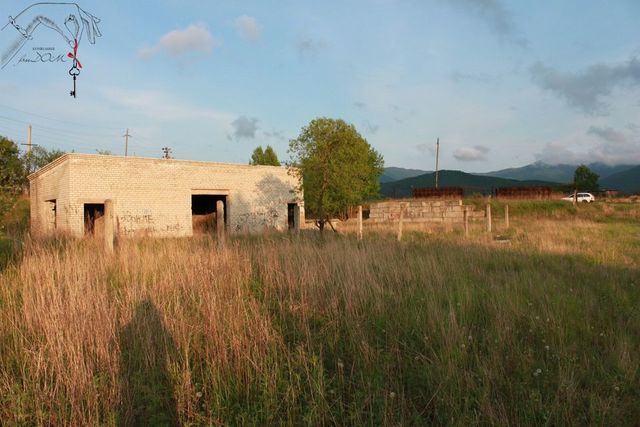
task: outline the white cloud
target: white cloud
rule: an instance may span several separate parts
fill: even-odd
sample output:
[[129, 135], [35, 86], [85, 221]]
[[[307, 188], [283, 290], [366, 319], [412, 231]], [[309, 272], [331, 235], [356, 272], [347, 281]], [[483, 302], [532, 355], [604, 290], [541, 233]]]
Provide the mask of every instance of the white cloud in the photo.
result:
[[476, 161], [487, 160], [486, 156], [489, 152], [491, 150], [487, 147], [477, 145], [473, 147], [465, 147], [459, 148], [455, 150], [453, 155], [456, 160], [461, 161]]
[[283, 131], [275, 129], [271, 131], [267, 131], [263, 132], [263, 135], [267, 138], [272, 138], [278, 140], [283, 141], [286, 139]]
[[610, 127], [603, 127], [591, 126], [587, 132], [588, 134], [596, 136], [606, 141], [613, 143], [624, 143], [628, 141], [628, 136], [623, 133], [616, 130]]
[[577, 73], [562, 72], [538, 62], [532, 65], [529, 70], [533, 81], [541, 89], [549, 91], [562, 98], [571, 106], [588, 115], [606, 115], [609, 111], [609, 105], [602, 99], [612, 94], [613, 89], [620, 87], [630, 87], [640, 85], [640, 58], [634, 56], [624, 63], [611, 65], [602, 63], [597, 63], [582, 71]]
[[235, 116], [230, 113], [189, 105], [160, 91], [128, 89], [110, 86], [104, 87], [100, 90], [102, 97], [121, 109], [128, 109], [135, 113], [140, 114], [158, 120], [166, 121], [177, 120], [210, 120], [229, 128]]
[[547, 143], [542, 151], [536, 155], [537, 159], [550, 164], [567, 163], [571, 164], [600, 162], [611, 165], [640, 163], [640, 135], [634, 128], [629, 131], [621, 131], [608, 127], [591, 126], [587, 131], [587, 135], [593, 138], [585, 147], [584, 135], [576, 135], [572, 137], [554, 141]]
[[233, 134], [236, 139], [246, 138], [251, 139], [255, 138], [255, 135], [258, 128], [258, 119], [245, 116], [240, 116], [232, 122]]
[[211, 34], [204, 24], [190, 24], [187, 28], [180, 30], [174, 30], [167, 33], [161, 37], [157, 44], [151, 47], [144, 47], [138, 50], [138, 57], [142, 59], [148, 59], [157, 54], [164, 51], [173, 56], [179, 56], [191, 53], [210, 54], [219, 43]]
[[255, 41], [259, 39], [262, 30], [262, 26], [258, 24], [255, 17], [243, 15], [236, 18], [235, 23], [235, 27], [239, 35], [244, 39], [250, 41]]
[[528, 43], [527, 39], [518, 34], [513, 21], [513, 16], [504, 4], [502, 0], [440, 0], [446, 4], [467, 12], [485, 21], [496, 35], [502, 38], [509, 40], [522, 47], [527, 47]]

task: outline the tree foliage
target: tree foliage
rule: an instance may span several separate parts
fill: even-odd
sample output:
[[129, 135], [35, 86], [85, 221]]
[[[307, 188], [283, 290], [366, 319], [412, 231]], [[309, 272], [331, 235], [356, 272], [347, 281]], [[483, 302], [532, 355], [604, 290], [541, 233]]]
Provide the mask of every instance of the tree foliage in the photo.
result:
[[26, 154], [23, 156], [23, 160], [27, 174], [34, 172], [51, 162], [65, 154], [65, 152], [60, 150], [56, 149], [47, 150], [46, 148], [39, 146], [34, 146], [32, 149], [30, 154]]
[[0, 219], [12, 207], [17, 197], [21, 191], [24, 185], [26, 175], [24, 165], [20, 157], [18, 147], [13, 141], [1, 136], [0, 137]]
[[1, 136], [0, 137], [0, 189], [4, 191], [15, 191], [22, 187], [26, 175], [24, 165], [20, 156], [18, 147], [13, 141]]
[[262, 165], [281, 166], [280, 162], [273, 148], [269, 145], [267, 145], [266, 149], [263, 150], [262, 146], [258, 146], [253, 152], [249, 163], [252, 165]]
[[316, 216], [321, 231], [329, 218], [343, 211], [349, 207], [357, 205], [368, 199], [377, 197], [379, 192], [379, 177], [383, 171], [383, 159], [356, 130], [354, 126], [340, 119], [316, 118], [304, 127], [298, 137], [290, 141], [289, 147], [291, 172], [302, 177], [301, 187], [304, 192], [305, 208], [308, 213]]
[[596, 191], [599, 189], [598, 178], [599, 180], [599, 175], [590, 170], [590, 168], [583, 164], [578, 166], [574, 174], [574, 188], [579, 191]]

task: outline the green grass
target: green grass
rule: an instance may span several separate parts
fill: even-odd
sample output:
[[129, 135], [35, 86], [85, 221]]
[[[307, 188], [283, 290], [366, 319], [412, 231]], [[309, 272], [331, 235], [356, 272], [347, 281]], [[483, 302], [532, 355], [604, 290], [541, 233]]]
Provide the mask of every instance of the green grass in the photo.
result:
[[590, 203], [579, 203], [575, 208], [571, 202], [560, 200], [546, 200], [538, 201], [489, 199], [479, 197], [465, 199], [463, 203], [472, 205], [475, 209], [484, 210], [487, 204], [491, 204], [492, 214], [497, 217], [503, 217], [506, 205], [508, 205], [510, 216], [515, 217], [566, 219], [576, 218], [581, 219], [586, 219], [599, 222], [608, 222], [616, 224], [622, 222], [637, 222], [640, 218], [640, 204], [605, 199]]
[[24, 236], [28, 229], [29, 223], [29, 200], [26, 198], [19, 198], [4, 215], [0, 219], [0, 272], [11, 262], [19, 258], [20, 254], [20, 250]]

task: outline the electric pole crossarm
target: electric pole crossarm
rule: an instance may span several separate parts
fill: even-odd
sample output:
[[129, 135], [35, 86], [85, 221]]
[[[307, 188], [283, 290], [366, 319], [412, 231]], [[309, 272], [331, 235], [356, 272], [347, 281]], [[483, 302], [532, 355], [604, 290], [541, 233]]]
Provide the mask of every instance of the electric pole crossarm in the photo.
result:
[[128, 145], [129, 137], [131, 137], [133, 136], [129, 134], [129, 130], [127, 127], [125, 135], [122, 136], [125, 138], [125, 157], [129, 156], [128, 155]]

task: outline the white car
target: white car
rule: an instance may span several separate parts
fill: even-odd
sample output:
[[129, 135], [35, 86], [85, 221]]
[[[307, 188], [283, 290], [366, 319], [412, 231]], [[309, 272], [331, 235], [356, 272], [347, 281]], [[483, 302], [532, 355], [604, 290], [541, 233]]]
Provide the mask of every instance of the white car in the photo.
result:
[[[590, 193], [586, 193], [582, 192], [581, 193], [577, 193], [576, 198], [577, 202], [591, 203], [591, 202], [595, 201], [595, 197]], [[571, 203], [574, 199], [574, 193], [570, 194], [566, 197], [562, 198], [562, 200], [571, 201]]]

